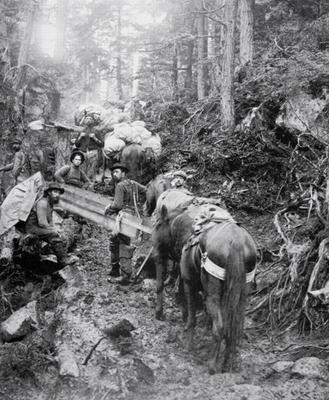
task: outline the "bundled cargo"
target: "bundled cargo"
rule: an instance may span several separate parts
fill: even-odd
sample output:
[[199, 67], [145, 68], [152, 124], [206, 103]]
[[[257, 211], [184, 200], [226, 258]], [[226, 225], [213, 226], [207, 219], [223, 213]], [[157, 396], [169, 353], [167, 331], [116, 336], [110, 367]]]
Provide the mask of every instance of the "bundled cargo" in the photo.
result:
[[96, 104], [91, 103], [80, 106], [74, 116], [75, 125], [87, 127], [93, 127], [95, 131], [105, 133], [113, 129], [113, 127], [115, 124], [129, 121], [129, 115], [116, 108], [108, 109], [108, 110]]
[[152, 149], [155, 156], [158, 157], [160, 156], [162, 149], [160, 136], [157, 134], [152, 134], [151, 137], [142, 143], [142, 147], [145, 149], [149, 148]]
[[94, 125], [100, 122], [100, 116], [106, 112], [106, 110], [102, 107], [96, 104], [91, 103], [89, 104], [81, 105], [75, 113], [74, 118], [75, 124], [78, 126], [86, 126], [86, 121], [88, 124], [92, 121]]
[[[122, 150], [125, 145], [134, 144], [141, 145], [143, 149], [151, 148], [156, 158], [161, 154], [161, 141], [159, 135], [153, 134], [145, 128], [145, 123], [142, 121], [135, 121], [132, 123], [125, 123], [115, 124], [113, 127], [113, 131], [109, 132], [105, 135], [104, 144], [104, 154], [108, 159], [115, 153]], [[122, 143], [124, 144], [122, 148]]]
[[118, 138], [111, 136], [111, 132], [105, 135], [103, 152], [105, 156], [105, 157], [110, 158], [112, 154], [113, 155], [117, 153], [122, 151], [125, 146], [126, 145], [124, 141]]

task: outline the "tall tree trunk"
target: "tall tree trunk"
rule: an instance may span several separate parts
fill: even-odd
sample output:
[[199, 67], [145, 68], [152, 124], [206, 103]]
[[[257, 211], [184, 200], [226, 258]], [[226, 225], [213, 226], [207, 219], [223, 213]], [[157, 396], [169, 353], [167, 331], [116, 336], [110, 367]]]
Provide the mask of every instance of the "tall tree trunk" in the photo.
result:
[[22, 41], [20, 47], [17, 66], [18, 70], [16, 80], [14, 87], [15, 90], [19, 89], [22, 85], [24, 81], [26, 73], [26, 65], [28, 61], [28, 56], [32, 37], [34, 25], [35, 18], [38, 6], [38, 3], [35, 1], [31, 1], [30, 7], [25, 27], [24, 36]]
[[197, 17], [197, 87], [198, 99], [202, 99], [206, 97], [207, 93], [207, 69], [206, 65], [207, 55], [207, 42], [206, 21], [204, 12], [203, 1], [201, 0], [197, 0], [196, 2], [198, 14]]
[[234, 99], [233, 93], [234, 83], [234, 62], [236, 21], [238, 0], [226, 0], [225, 7], [225, 19], [224, 21], [226, 25], [225, 34], [225, 40], [223, 57], [222, 74], [221, 97], [221, 107], [222, 127], [230, 133], [234, 131], [235, 122]]
[[132, 93], [131, 97], [134, 99], [138, 99], [139, 97], [140, 76], [141, 62], [141, 53], [137, 52], [133, 54], [133, 71], [132, 76], [133, 80], [132, 85]]
[[219, 44], [220, 26], [214, 20], [208, 20], [208, 48], [209, 70], [209, 77], [210, 95], [218, 95], [220, 88], [220, 55]]
[[88, 103], [90, 98], [90, 82], [89, 71], [89, 67], [86, 63], [83, 68], [83, 79], [84, 83], [83, 94], [83, 103]]
[[174, 101], [178, 101], [179, 96], [178, 91], [178, 53], [177, 44], [178, 43], [174, 42], [173, 50], [172, 67], [172, 100]]
[[69, 0], [57, 0], [56, 15], [56, 39], [54, 51], [54, 57], [57, 62], [62, 63], [65, 57], [65, 43], [66, 31], [68, 11], [68, 6]]
[[192, 39], [188, 41], [187, 46], [187, 57], [186, 74], [185, 78], [184, 87], [187, 89], [192, 89], [193, 77], [193, 62], [194, 44], [194, 40]]
[[122, 77], [122, 19], [122, 8], [120, 4], [119, 5], [118, 11], [117, 30], [117, 35], [116, 39], [117, 43], [116, 69], [117, 94], [118, 100], [122, 100], [123, 98]]
[[242, 66], [248, 63], [252, 63], [253, 59], [254, 45], [253, 40], [254, 18], [254, 8], [255, 0], [240, 0], [240, 62]]
[[[208, 40], [208, 57], [210, 60], [210, 69], [209, 73], [210, 85], [210, 96], [216, 96], [219, 94], [221, 85], [221, 62], [223, 54], [223, 46], [224, 24], [213, 20], [209, 19], [208, 24], [209, 25], [208, 32], [209, 37]], [[216, 0], [215, 5], [217, 10], [216, 17], [219, 21], [224, 21], [224, 0]]]

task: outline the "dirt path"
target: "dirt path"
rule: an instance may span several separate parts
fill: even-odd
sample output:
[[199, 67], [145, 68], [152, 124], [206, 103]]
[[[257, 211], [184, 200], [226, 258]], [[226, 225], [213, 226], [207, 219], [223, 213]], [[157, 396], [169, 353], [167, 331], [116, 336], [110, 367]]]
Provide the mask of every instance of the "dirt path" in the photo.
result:
[[[77, 271], [66, 271], [67, 283], [58, 290], [57, 305], [48, 318], [57, 318], [55, 341], [65, 343], [73, 353], [80, 372], [79, 378], [58, 377], [58, 370], [51, 365], [38, 375], [37, 383], [24, 378], [17, 381], [16, 390], [7, 391], [3, 385], [0, 391], [0, 399], [33, 399], [43, 400], [92, 399], [96, 400], [115, 399], [156, 399], [181, 400], [185, 399], [266, 400], [329, 399], [329, 386], [326, 376], [311, 379], [285, 369], [280, 373], [273, 368], [276, 362], [291, 359], [282, 350], [292, 341], [299, 342], [296, 338], [281, 337], [276, 343], [270, 336], [260, 335], [252, 321], [248, 319], [241, 354], [241, 372], [234, 374], [208, 375], [207, 362], [212, 350], [211, 337], [201, 312], [196, 332], [195, 349], [191, 352], [186, 350], [181, 317], [168, 292], [166, 302], [166, 321], [154, 320], [154, 282], [149, 280], [137, 285], [124, 287], [107, 282], [109, 260], [107, 238], [104, 232], [91, 231], [88, 238], [77, 249], [82, 262]], [[87, 365], [83, 363], [94, 344], [102, 337], [102, 329], [116, 324], [124, 318], [128, 319], [135, 327], [131, 338], [103, 340], [92, 355]], [[324, 361], [324, 371], [327, 366]]]

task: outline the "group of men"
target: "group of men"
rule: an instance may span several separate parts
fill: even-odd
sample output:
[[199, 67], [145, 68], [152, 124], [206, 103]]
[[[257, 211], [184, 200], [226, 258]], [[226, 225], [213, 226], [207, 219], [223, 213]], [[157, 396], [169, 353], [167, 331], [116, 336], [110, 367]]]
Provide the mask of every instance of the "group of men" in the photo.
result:
[[[67, 256], [62, 238], [53, 223], [52, 215], [61, 195], [64, 193], [63, 183], [86, 189], [92, 188], [93, 184], [81, 168], [86, 159], [85, 153], [78, 149], [72, 152], [70, 159], [71, 165], [66, 165], [57, 170], [54, 175], [54, 182], [49, 183], [45, 190], [42, 198], [36, 201], [25, 224], [25, 232], [35, 235], [50, 245], [57, 258], [57, 262], [63, 267], [73, 263], [78, 260], [76, 256]], [[110, 169], [112, 173], [112, 178], [115, 185], [115, 189], [113, 201], [108, 205], [104, 211], [105, 215], [115, 215], [122, 211], [132, 214], [139, 214], [138, 207], [140, 200], [146, 192], [146, 187], [137, 182], [127, 178], [128, 169], [127, 166], [121, 163], [116, 163]], [[111, 232], [109, 239], [109, 246], [111, 261], [111, 269], [109, 274], [111, 279], [124, 284], [129, 282], [131, 271], [131, 259], [134, 248], [130, 246], [130, 238], [118, 232]], [[18, 141], [12, 144], [15, 152], [13, 165], [11, 166], [16, 184], [18, 177], [21, 173], [24, 167], [24, 154], [21, 150], [21, 143]], [[176, 188], [183, 188], [187, 177], [185, 171], [175, 171], [172, 181], [172, 186]]]
[[[56, 172], [56, 181], [63, 183], [65, 182], [77, 186], [83, 186], [88, 188], [91, 184], [91, 180], [95, 176], [98, 162], [98, 150], [103, 147], [103, 143], [87, 126], [83, 133], [82, 131], [74, 142], [74, 149], [70, 159], [72, 165], [65, 166]], [[18, 138], [14, 138], [10, 144], [14, 154], [11, 162], [0, 168], [0, 172], [6, 172], [11, 171], [11, 175], [7, 176], [12, 181], [7, 183], [6, 187], [1, 188], [6, 196], [11, 188], [18, 183], [18, 180], [23, 180], [38, 171], [44, 172], [43, 168], [46, 161], [41, 150], [34, 149], [33, 153], [38, 159], [34, 161], [30, 153], [24, 152], [22, 148], [22, 140]], [[85, 168], [80, 168], [83, 163]], [[37, 164], [35, 166], [29, 164]]]

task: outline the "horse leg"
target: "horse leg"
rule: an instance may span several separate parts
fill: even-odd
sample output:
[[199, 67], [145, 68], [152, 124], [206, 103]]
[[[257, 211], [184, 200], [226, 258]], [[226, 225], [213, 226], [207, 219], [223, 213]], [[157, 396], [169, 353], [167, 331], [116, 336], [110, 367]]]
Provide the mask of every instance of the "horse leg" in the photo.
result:
[[215, 349], [214, 354], [209, 363], [209, 373], [214, 374], [217, 369], [217, 364], [222, 342], [224, 335], [224, 329], [223, 318], [220, 306], [220, 289], [219, 285], [222, 285], [220, 281], [214, 277], [208, 276], [207, 279], [203, 278], [203, 286], [206, 293], [206, 307], [212, 321], [212, 332], [214, 340], [215, 345]]
[[187, 306], [187, 321], [184, 330], [187, 331], [188, 335], [188, 344], [187, 346], [190, 350], [193, 346], [193, 340], [194, 330], [196, 323], [196, 304], [195, 297], [192, 284], [191, 281], [184, 281], [184, 290], [186, 298]]
[[105, 172], [107, 164], [105, 155], [103, 153], [102, 158], [103, 156], [103, 163], [102, 167], [103, 169], [102, 176], [101, 180], [103, 184], [104, 183], [105, 177]]
[[164, 320], [163, 307], [163, 298], [164, 284], [164, 280], [166, 272], [166, 268], [167, 262], [165, 261], [167, 260], [162, 257], [157, 257], [156, 268], [156, 279], [157, 283], [156, 290], [157, 295], [156, 304], [156, 308], [155, 315], [156, 319], [160, 320]]
[[176, 278], [175, 287], [175, 297], [176, 303], [180, 309], [182, 313], [182, 318], [184, 322], [187, 322], [187, 318], [188, 316], [186, 300], [184, 294], [184, 286], [183, 281], [180, 275]]

